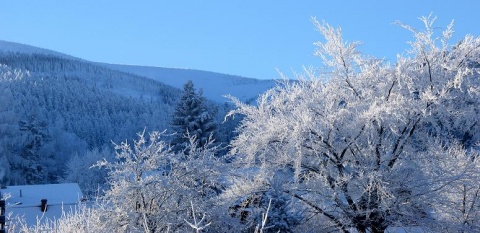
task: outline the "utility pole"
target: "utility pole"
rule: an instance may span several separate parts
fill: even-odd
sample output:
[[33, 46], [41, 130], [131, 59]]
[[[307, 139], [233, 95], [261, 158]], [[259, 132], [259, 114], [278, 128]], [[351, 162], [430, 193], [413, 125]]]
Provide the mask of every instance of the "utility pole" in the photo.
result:
[[[4, 199], [1, 199], [0, 202], [0, 233], [6, 233], [5, 225], [6, 219], [5, 215], [6, 209], [6, 204]], [[0, 194], [0, 198], [2, 198], [1, 192]]]

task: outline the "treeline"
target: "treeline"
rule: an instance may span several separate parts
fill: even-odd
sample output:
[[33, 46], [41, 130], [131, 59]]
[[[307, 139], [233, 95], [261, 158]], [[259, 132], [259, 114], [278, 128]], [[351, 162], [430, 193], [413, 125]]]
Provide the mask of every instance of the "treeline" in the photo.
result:
[[71, 79], [79, 79], [89, 84], [102, 89], [106, 89], [113, 91], [117, 94], [126, 96], [137, 97], [159, 101], [171, 105], [178, 99], [178, 90], [162, 83], [143, 77], [109, 69], [103, 66], [84, 60], [71, 58], [66, 58], [49, 54], [34, 53], [30, 54], [26, 53], [15, 53], [11, 52], [0, 54], [0, 63], [19, 70], [28, 71], [37, 77], [49, 77]]

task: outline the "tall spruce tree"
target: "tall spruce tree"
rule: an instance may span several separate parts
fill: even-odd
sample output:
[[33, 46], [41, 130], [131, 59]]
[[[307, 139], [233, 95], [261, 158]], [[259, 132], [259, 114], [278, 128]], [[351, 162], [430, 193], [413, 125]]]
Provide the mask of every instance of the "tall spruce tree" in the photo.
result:
[[15, 173], [19, 173], [19, 177], [23, 177], [23, 180], [16, 180], [21, 184], [38, 184], [54, 182], [54, 174], [51, 174], [49, 165], [52, 165], [52, 156], [48, 151], [44, 151], [45, 145], [52, 139], [48, 132], [48, 127], [46, 122], [38, 119], [33, 113], [28, 119], [19, 121], [19, 130], [23, 133], [24, 142], [19, 151], [20, 155], [17, 161], [16, 159], [12, 167]]
[[194, 136], [197, 140], [198, 146], [202, 147], [208, 142], [210, 137], [214, 137], [214, 132], [216, 128], [212, 112], [207, 107], [206, 100], [202, 95], [202, 91], [196, 91], [193, 83], [191, 80], [184, 84], [183, 93], [180, 100], [175, 109], [172, 122], [173, 129], [177, 134], [173, 141], [176, 150], [182, 150], [189, 142], [189, 136]]

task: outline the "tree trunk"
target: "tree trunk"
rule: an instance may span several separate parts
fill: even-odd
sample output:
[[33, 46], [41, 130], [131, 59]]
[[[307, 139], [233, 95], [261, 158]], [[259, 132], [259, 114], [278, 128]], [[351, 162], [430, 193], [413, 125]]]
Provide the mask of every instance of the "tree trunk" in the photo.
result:
[[385, 229], [381, 228], [380, 229], [376, 227], [372, 226], [371, 232], [374, 233], [384, 233], [385, 231]]

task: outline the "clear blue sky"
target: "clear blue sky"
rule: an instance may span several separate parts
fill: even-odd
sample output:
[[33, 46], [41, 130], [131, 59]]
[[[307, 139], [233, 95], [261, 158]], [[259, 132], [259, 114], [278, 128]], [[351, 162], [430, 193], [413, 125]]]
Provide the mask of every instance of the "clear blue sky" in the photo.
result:
[[329, 1], [311, 0], [294, 1], [270, 0], [216, 0], [135, 1], [129, 0], [70, 0], [2, 0], [0, 4], [0, 40], [17, 42], [54, 50], [88, 60], [112, 63], [199, 69], [263, 79], [279, 77], [276, 68], [290, 75], [292, 70], [301, 71], [302, 66], [318, 65], [320, 60], [312, 55], [314, 50], [313, 42], [322, 39], [309, 20], [313, 16], [334, 26], [341, 26], [347, 41], [362, 41], [361, 51], [367, 54], [394, 60], [397, 53], [403, 52], [407, 47], [406, 42], [411, 39], [410, 33], [392, 24], [397, 20], [422, 28], [418, 17], [431, 13], [438, 17], [437, 26], [443, 28], [454, 18], [456, 35], [455, 41], [467, 34], [480, 35], [480, 0], [430, 1], [412, 0], [382, 1], [362, 0]]

